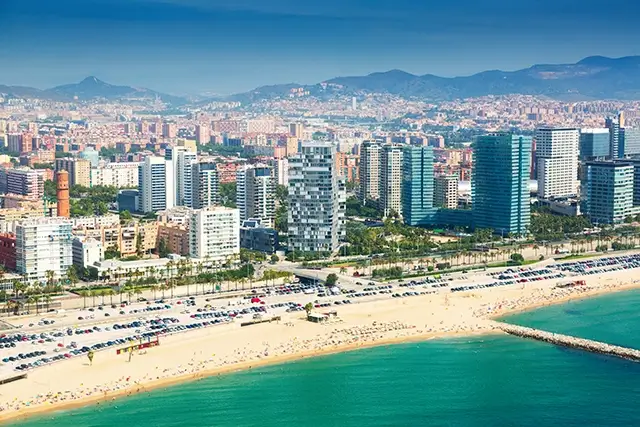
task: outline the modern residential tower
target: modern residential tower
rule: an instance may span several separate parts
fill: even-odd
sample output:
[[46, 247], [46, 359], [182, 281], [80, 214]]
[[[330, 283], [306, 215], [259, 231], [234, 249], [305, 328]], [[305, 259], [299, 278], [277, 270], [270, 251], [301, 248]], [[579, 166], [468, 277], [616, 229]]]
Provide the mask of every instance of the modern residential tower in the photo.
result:
[[291, 158], [289, 164], [289, 197], [288, 242], [290, 251], [309, 252], [334, 252], [338, 250], [340, 240], [344, 233], [344, 218], [345, 200], [344, 183], [339, 177], [335, 166], [334, 155], [337, 149], [332, 144], [321, 142], [307, 142], [301, 144], [301, 152]]
[[572, 128], [541, 128], [536, 130], [536, 150], [538, 185], [538, 196], [543, 199], [561, 198], [578, 195], [578, 164], [580, 133], [578, 129]]

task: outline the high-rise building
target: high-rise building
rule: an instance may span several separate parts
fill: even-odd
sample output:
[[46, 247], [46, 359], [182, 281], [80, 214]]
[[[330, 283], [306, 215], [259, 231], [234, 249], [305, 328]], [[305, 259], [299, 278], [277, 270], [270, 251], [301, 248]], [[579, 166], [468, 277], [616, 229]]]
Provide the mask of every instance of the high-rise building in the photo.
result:
[[192, 165], [192, 206], [195, 210], [217, 205], [220, 203], [219, 184], [219, 179], [217, 165], [211, 162], [197, 162]]
[[274, 171], [274, 177], [277, 185], [281, 185], [288, 186], [288, 174], [289, 162], [287, 158], [281, 158], [279, 159], [273, 159], [272, 163]]
[[303, 136], [304, 128], [302, 123], [291, 123], [289, 126], [289, 132], [291, 136], [298, 138], [303, 138]]
[[265, 165], [260, 164], [256, 165], [250, 165], [239, 169], [236, 173], [236, 201], [240, 216], [240, 222], [250, 219], [259, 219], [262, 225], [269, 228], [274, 227], [275, 215], [275, 197], [276, 187], [272, 167]]
[[605, 126], [609, 131], [609, 158], [616, 159], [624, 157], [624, 153], [623, 140], [620, 139], [620, 131], [621, 127], [620, 122], [620, 115], [618, 115], [618, 118], [606, 118], [605, 122]]
[[17, 169], [10, 169], [6, 171], [7, 193], [22, 195], [35, 199], [42, 199], [44, 195], [44, 175], [42, 170], [36, 170], [25, 168], [21, 168]]
[[81, 185], [79, 186], [90, 187], [91, 185], [91, 164], [90, 160], [70, 158], [60, 158], [55, 160], [55, 171], [58, 172], [62, 170], [65, 170], [69, 172], [69, 182], [70, 186]]
[[380, 144], [374, 141], [366, 141], [362, 143], [360, 150], [360, 190], [359, 197], [364, 205], [368, 199], [377, 203], [380, 197], [380, 178], [381, 154], [382, 148]]
[[458, 176], [454, 174], [448, 174], [446, 175], [442, 175], [435, 178], [435, 187], [434, 202], [437, 207], [448, 209], [456, 209], [458, 205]]
[[57, 216], [69, 218], [70, 216], [70, 206], [69, 183], [69, 173], [65, 170], [61, 170], [56, 173], [57, 203]]
[[300, 143], [299, 138], [295, 137], [287, 137], [286, 144], [286, 153], [287, 157], [291, 157], [299, 152], [299, 147]]
[[592, 161], [585, 164], [586, 169], [582, 186], [583, 190], [583, 211], [594, 224], [614, 224], [623, 222], [627, 216], [635, 214], [634, 203], [634, 166], [631, 162], [621, 161]]
[[195, 129], [195, 134], [196, 142], [201, 145], [209, 144], [210, 140], [210, 129], [208, 125], [198, 124]]
[[239, 217], [239, 210], [218, 206], [193, 210], [191, 214], [189, 222], [190, 236], [190, 254], [191, 258], [206, 259], [212, 261], [224, 262], [229, 258], [237, 256], [240, 250], [239, 235], [240, 222]]
[[427, 225], [431, 223], [434, 211], [434, 194], [433, 181], [434, 177], [433, 156], [433, 151], [431, 147], [404, 146], [403, 151], [402, 202], [402, 216], [405, 223], [412, 226]]
[[385, 218], [393, 214], [401, 215], [401, 199], [403, 146], [394, 144], [387, 144], [382, 147], [380, 162], [380, 190], [379, 207]]
[[192, 165], [197, 162], [197, 153], [191, 151], [186, 147], [177, 146], [179, 147], [167, 147], [165, 150], [165, 160], [172, 164], [173, 177], [175, 188], [175, 194], [174, 205], [192, 207], [192, 191], [193, 187], [192, 180]]
[[168, 209], [174, 206], [175, 194], [172, 162], [168, 161], [161, 157], [149, 156], [139, 165], [139, 201], [140, 205], [138, 210], [145, 213], [158, 211]]
[[289, 193], [288, 240], [290, 250], [302, 252], [333, 252], [339, 249], [340, 240], [344, 233], [344, 220], [345, 198], [344, 182], [340, 179], [335, 168], [334, 155], [337, 149], [332, 144], [321, 142], [306, 142], [301, 144], [301, 152], [289, 160]]
[[538, 194], [540, 198], [545, 199], [568, 197], [578, 195], [578, 163], [580, 132], [574, 128], [541, 128], [536, 130], [536, 156], [538, 164], [537, 170], [538, 176]]
[[610, 155], [610, 140], [609, 129], [605, 128], [590, 128], [580, 130], [580, 139], [579, 156], [582, 161], [604, 159]]
[[621, 128], [619, 137], [622, 141], [622, 149], [623, 157], [635, 156], [640, 155], [640, 130], [627, 127], [628, 128]]
[[175, 123], [168, 122], [163, 124], [162, 129], [162, 137], [167, 138], [175, 138], [177, 135], [177, 124]]
[[54, 278], [58, 279], [65, 276], [68, 268], [72, 265], [72, 222], [65, 218], [53, 217], [55, 218], [43, 218], [26, 220], [19, 223], [16, 227], [16, 270], [30, 282], [47, 282], [47, 271], [53, 271]]
[[528, 171], [532, 140], [531, 137], [514, 135], [510, 133], [499, 133], [478, 137], [474, 145], [474, 163], [472, 175], [472, 202], [474, 227], [492, 229], [496, 232], [505, 234], [509, 233], [518, 234], [526, 234], [530, 221], [530, 196], [528, 184]]

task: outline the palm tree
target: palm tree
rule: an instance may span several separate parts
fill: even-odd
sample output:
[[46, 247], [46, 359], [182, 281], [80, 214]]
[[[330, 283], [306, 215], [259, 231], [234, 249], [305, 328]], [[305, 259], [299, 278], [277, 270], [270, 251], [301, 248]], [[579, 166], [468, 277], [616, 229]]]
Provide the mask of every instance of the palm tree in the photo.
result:
[[23, 303], [17, 300], [9, 300], [7, 304], [7, 312], [12, 311], [14, 315], [18, 315], [20, 309], [23, 305]]
[[106, 296], [109, 296], [110, 300], [110, 305], [113, 305], [113, 297], [115, 293], [115, 291], [111, 288], [107, 289], [104, 292]]
[[159, 286], [154, 284], [154, 285], [151, 286], [151, 289], [153, 293], [153, 298], [154, 300], [158, 299], [156, 297], [157, 290], [159, 289]]
[[342, 274], [346, 274], [347, 272], [347, 268], [345, 266], [341, 266], [339, 271], [341, 275]]
[[66, 277], [72, 287], [73, 287], [78, 283], [79, 279], [77, 273], [77, 272], [74, 266], [70, 266], [67, 270], [66, 273]]
[[36, 315], [40, 314], [39, 313], [39, 308], [40, 296], [38, 295], [31, 295], [27, 300], [28, 304], [33, 305], [35, 304], [36, 311]]

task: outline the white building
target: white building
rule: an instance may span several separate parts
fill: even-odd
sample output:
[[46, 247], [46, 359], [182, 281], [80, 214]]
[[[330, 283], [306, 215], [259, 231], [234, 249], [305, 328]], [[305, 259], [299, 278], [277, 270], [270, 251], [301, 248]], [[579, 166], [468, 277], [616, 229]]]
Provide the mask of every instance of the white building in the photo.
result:
[[458, 206], [458, 176], [454, 174], [452, 175], [444, 175], [436, 177], [435, 179], [434, 202], [435, 206], [450, 209], [456, 209]]
[[239, 213], [238, 209], [234, 209], [223, 207], [207, 207], [209, 208], [197, 209], [192, 211], [190, 219], [190, 254], [191, 258], [205, 259], [213, 261], [217, 260], [221, 262], [238, 255], [240, 251], [239, 232], [240, 226]]
[[360, 151], [360, 200], [364, 203], [368, 200], [378, 201], [380, 197], [380, 175], [381, 145], [374, 141], [366, 141], [362, 143]]
[[391, 144], [383, 145], [380, 160], [380, 190], [379, 207], [383, 212], [384, 218], [394, 213], [401, 216], [401, 198], [402, 180], [403, 150], [401, 145]]
[[115, 214], [105, 214], [107, 215], [98, 216], [80, 217], [70, 218], [70, 220], [74, 229], [79, 228], [98, 228], [101, 226], [109, 227], [119, 225], [120, 221], [119, 215]]
[[73, 264], [81, 268], [87, 268], [95, 265], [104, 259], [104, 248], [101, 242], [93, 238], [81, 237], [76, 237], [72, 242], [72, 248]]
[[172, 163], [161, 157], [149, 156], [145, 160], [139, 167], [139, 210], [145, 213], [168, 209], [174, 206], [175, 192]]
[[277, 185], [281, 185], [288, 186], [288, 172], [289, 162], [287, 158], [283, 158], [279, 159], [273, 159], [272, 163], [274, 171], [274, 178], [277, 184]]
[[112, 186], [118, 188], [130, 188], [138, 186], [138, 169], [142, 162], [125, 162], [121, 163], [109, 163], [91, 168], [91, 186]]
[[334, 252], [339, 249], [340, 240], [344, 233], [344, 220], [345, 198], [344, 182], [339, 178], [334, 159], [336, 151], [336, 147], [329, 143], [311, 142], [303, 142], [301, 146], [301, 151], [289, 160], [289, 194], [288, 241], [290, 250], [304, 252]]
[[197, 162], [192, 165], [192, 204], [191, 208], [199, 209], [220, 204], [219, 185], [219, 176], [216, 163], [210, 162]]
[[26, 220], [16, 225], [16, 269], [21, 275], [26, 276], [29, 282], [46, 282], [48, 271], [53, 271], [55, 278], [60, 278], [65, 276], [68, 268], [72, 265], [72, 222], [65, 218], [55, 217]]
[[165, 150], [165, 160], [172, 165], [173, 177], [175, 189], [175, 193], [174, 206], [182, 206], [193, 207], [192, 165], [197, 163], [197, 153], [190, 151], [188, 147], [179, 146], [175, 147], [167, 147]]
[[240, 221], [242, 222], [251, 218], [260, 219], [262, 225], [268, 228], [273, 228], [275, 219], [275, 194], [276, 188], [273, 173], [273, 168], [269, 166], [261, 164], [255, 165], [247, 165], [237, 170], [236, 177], [236, 201], [240, 216]]
[[539, 197], [545, 199], [574, 196], [578, 194], [578, 163], [580, 130], [572, 128], [542, 128], [536, 130], [536, 150]]

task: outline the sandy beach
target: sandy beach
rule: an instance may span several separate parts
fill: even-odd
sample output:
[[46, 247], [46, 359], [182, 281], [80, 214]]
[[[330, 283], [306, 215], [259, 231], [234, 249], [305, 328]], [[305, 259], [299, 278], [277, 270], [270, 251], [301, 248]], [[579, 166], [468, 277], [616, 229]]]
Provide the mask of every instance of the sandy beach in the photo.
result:
[[134, 354], [129, 362], [128, 355], [116, 355], [113, 349], [96, 353], [92, 367], [86, 358], [77, 358], [31, 371], [26, 379], [0, 386], [0, 421], [24, 417], [43, 412], [70, 408], [120, 398], [181, 382], [197, 380], [203, 377], [326, 354], [373, 346], [446, 337], [499, 332], [493, 329], [490, 319], [509, 313], [640, 286], [634, 279], [635, 270], [622, 270], [584, 277], [587, 286], [561, 289], [554, 288], [558, 280], [532, 282], [523, 287], [518, 285], [455, 293], [448, 292], [407, 298], [382, 300], [338, 307], [339, 321], [323, 325], [306, 322], [304, 312], [289, 313], [278, 322], [242, 327], [234, 323], [161, 338], [161, 345]]

